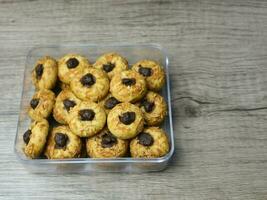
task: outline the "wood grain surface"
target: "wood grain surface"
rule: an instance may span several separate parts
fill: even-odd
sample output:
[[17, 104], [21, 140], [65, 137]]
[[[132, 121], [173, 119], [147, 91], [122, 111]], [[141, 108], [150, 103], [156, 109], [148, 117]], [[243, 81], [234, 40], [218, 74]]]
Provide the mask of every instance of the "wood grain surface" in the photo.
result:
[[[127, 1], [82, 1], [0, 0], [0, 166], [0, 199], [151, 199], [214, 200], [236, 199], [267, 200], [267, 1], [259, 0], [177, 1], [173, 0]], [[13, 146], [19, 110], [19, 104], [22, 86], [25, 59], [29, 49], [35, 46], [65, 43], [130, 43], [159, 43], [166, 48], [170, 56], [170, 67], [172, 90], [172, 98], [176, 151], [170, 166], [164, 171], [155, 173], [137, 174], [102, 173], [86, 175], [68, 174], [64, 175], [48, 174], [31, 174], [18, 162], [13, 152]]]

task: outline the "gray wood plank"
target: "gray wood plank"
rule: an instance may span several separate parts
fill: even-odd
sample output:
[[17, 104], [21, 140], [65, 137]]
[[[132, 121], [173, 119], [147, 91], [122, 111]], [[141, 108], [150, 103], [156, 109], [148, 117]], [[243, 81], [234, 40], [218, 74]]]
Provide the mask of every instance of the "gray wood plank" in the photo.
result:
[[[54, 1], [0, 0], [0, 111], [0, 199], [85, 199], [235, 199], [252, 199], [263, 200], [267, 199], [267, 61], [267, 2], [263, 0], [229, 1], [179, 1], [169, 0], [143, 1], [139, 0], [131, 1]], [[172, 101], [174, 112], [176, 151], [173, 161], [165, 171], [145, 174], [121, 174], [113, 173], [82, 175], [72, 174], [60, 175], [52, 174], [29, 174], [17, 160], [13, 152], [13, 145], [19, 108], [19, 102], [22, 86], [25, 58], [30, 48], [34, 46], [64, 43], [119, 43], [158, 43], [164, 46], [169, 53], [172, 88]]]

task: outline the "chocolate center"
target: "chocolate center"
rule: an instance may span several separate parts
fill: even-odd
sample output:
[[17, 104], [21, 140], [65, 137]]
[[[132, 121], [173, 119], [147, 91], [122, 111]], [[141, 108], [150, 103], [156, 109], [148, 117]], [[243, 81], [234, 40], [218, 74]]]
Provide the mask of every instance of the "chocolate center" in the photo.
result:
[[108, 64], [103, 64], [103, 70], [108, 73], [109, 72], [113, 70], [115, 66], [116, 65], [110, 62], [106, 63]]
[[75, 58], [70, 58], [66, 63], [68, 68], [70, 69], [75, 68], [79, 65], [79, 61]]
[[87, 73], [87, 74], [83, 76], [80, 80], [80, 82], [81, 82], [83, 86], [88, 87], [93, 86], [91, 85], [95, 84], [96, 80], [94, 76], [90, 73]]
[[133, 78], [123, 78], [122, 81], [123, 84], [127, 86], [135, 85], [136, 84], [136, 80]]
[[30, 103], [31, 107], [34, 109], [38, 106], [39, 102], [39, 99], [35, 98], [31, 100]]
[[104, 107], [107, 109], [111, 109], [117, 105], [119, 103], [120, 103], [116, 98], [112, 97], [108, 98], [105, 102]]
[[44, 69], [42, 64], [38, 64], [35, 69], [36, 77], [38, 79], [40, 79], [41, 78], [43, 73], [43, 69]]
[[32, 134], [31, 130], [28, 130], [24, 133], [23, 138], [24, 141], [27, 145], [29, 143], [31, 132]]
[[56, 133], [54, 139], [56, 144], [55, 147], [59, 149], [59, 148], [63, 148], [67, 145], [68, 137], [66, 134], [60, 133]]
[[142, 105], [147, 113], [148, 113], [152, 112], [155, 106], [154, 102], [150, 102], [147, 100], [143, 100]]
[[123, 113], [120, 117], [119, 115], [119, 119], [123, 124], [128, 125], [134, 122], [136, 117], [135, 112], [127, 112]]
[[151, 146], [154, 142], [154, 140], [152, 136], [148, 133], [143, 132], [138, 135], [139, 144], [143, 145], [144, 146]]
[[63, 103], [66, 110], [69, 111], [71, 107], [73, 107], [77, 104], [73, 101], [68, 99], [64, 99], [66, 100], [63, 100]]
[[91, 121], [93, 120], [95, 116], [95, 112], [93, 110], [89, 109], [83, 109], [85, 110], [81, 110], [79, 111], [80, 119], [83, 121]]
[[117, 144], [117, 138], [110, 133], [108, 130], [106, 133], [102, 135], [101, 146], [104, 148], [109, 148], [116, 144]]
[[152, 69], [147, 67], [142, 67], [140, 64], [139, 67], [138, 72], [142, 75], [146, 77], [148, 77], [152, 75]]

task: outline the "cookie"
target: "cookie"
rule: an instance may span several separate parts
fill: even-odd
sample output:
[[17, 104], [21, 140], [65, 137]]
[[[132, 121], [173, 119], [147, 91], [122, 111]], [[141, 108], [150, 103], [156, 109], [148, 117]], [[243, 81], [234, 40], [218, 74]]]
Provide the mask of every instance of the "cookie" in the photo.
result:
[[163, 68], [157, 63], [151, 60], [142, 60], [133, 65], [132, 70], [136, 71], [137, 72], [144, 77], [147, 83], [147, 86], [149, 90], [158, 91], [162, 88], [165, 82], [165, 74]]
[[93, 66], [96, 68], [101, 69], [107, 73], [109, 78], [111, 79], [114, 75], [128, 69], [128, 64], [127, 60], [118, 54], [116, 53], [107, 53], [98, 58]]
[[69, 128], [68, 126], [59, 126], [55, 128], [54, 128], [49, 136], [48, 143], [45, 151], [45, 155], [46, 155], [48, 159], [58, 159], [75, 158], [80, 157], [82, 144], [80, 138], [74, 134], [72, 132]]
[[32, 122], [30, 128], [24, 133], [23, 138], [25, 145], [24, 151], [26, 155], [27, 156], [31, 158], [38, 158], [43, 151], [46, 141], [49, 129], [49, 125], [47, 120], [43, 119], [41, 120]]
[[68, 54], [59, 59], [58, 64], [58, 76], [61, 82], [66, 83], [64, 84], [69, 84], [72, 79], [79, 73], [83, 71], [85, 68], [90, 66], [88, 59], [80, 55], [76, 54]]
[[81, 102], [70, 111], [69, 126], [73, 133], [81, 137], [89, 137], [94, 135], [98, 133], [104, 126], [106, 122], [106, 114], [104, 110], [101, 106], [96, 103], [88, 101], [85, 101]]
[[110, 86], [110, 91], [115, 98], [122, 102], [135, 102], [143, 98], [147, 90], [146, 88], [146, 84], [145, 80], [141, 75], [136, 72], [131, 70], [126, 70], [128, 71], [122, 71], [122, 72], [115, 75], [114, 76], [111, 81]]
[[33, 96], [30, 102], [30, 105], [28, 113], [30, 117], [34, 120], [40, 120], [49, 116], [52, 111], [55, 101], [55, 94], [51, 91], [46, 89], [42, 89], [42, 90], [37, 91]]
[[53, 116], [55, 120], [59, 123], [63, 124], [67, 124], [69, 120], [70, 110], [74, 108], [75, 106], [81, 102], [81, 100], [76, 97], [70, 90], [66, 89], [64, 90], [62, 90], [56, 98], [56, 100], [53, 111]]
[[39, 89], [50, 89], [54, 88], [57, 80], [57, 76], [58, 68], [57, 61], [51, 57], [47, 56], [43, 57], [44, 58], [39, 59], [35, 65], [35, 67], [32, 71], [32, 81], [36, 88]]
[[106, 114], [108, 114], [110, 110], [116, 106], [118, 104], [122, 102], [118, 101], [115, 97], [114, 98], [110, 92], [104, 99], [99, 102], [99, 104], [103, 107], [106, 112]]
[[104, 98], [107, 94], [109, 90], [109, 81], [108, 77], [106, 73], [99, 69], [93, 68], [86, 68], [83, 72], [76, 75], [72, 80], [70, 84], [71, 89], [76, 96], [81, 99], [84, 100], [98, 101]]
[[126, 155], [128, 148], [128, 141], [117, 138], [106, 128], [105, 127], [99, 134], [88, 139], [86, 145], [87, 149], [87, 153], [90, 157], [95, 158], [109, 158], [122, 157]]
[[61, 83], [60, 81], [59, 86], [61, 89], [61, 90], [70, 89], [70, 85], [62, 82]]
[[135, 138], [130, 142], [130, 152], [132, 157], [137, 158], [154, 158], [161, 157], [165, 155], [169, 152], [169, 146], [168, 139], [164, 131], [161, 129], [157, 127], [149, 127], [144, 129], [142, 133], [141, 133]]
[[167, 112], [167, 106], [165, 101], [163, 97], [156, 93], [151, 91], [149, 91], [146, 95], [141, 101], [141, 102], [137, 104], [139, 106], [143, 113], [145, 120], [146, 124], [150, 126], [157, 125], [158, 125], [163, 121], [166, 116]]
[[142, 113], [140, 109], [136, 106], [130, 103], [125, 102], [127, 103], [121, 103], [115, 106], [109, 113], [107, 119], [107, 124], [109, 129], [112, 134], [121, 139], [129, 139], [134, 137], [143, 130], [144, 122], [143, 114]]

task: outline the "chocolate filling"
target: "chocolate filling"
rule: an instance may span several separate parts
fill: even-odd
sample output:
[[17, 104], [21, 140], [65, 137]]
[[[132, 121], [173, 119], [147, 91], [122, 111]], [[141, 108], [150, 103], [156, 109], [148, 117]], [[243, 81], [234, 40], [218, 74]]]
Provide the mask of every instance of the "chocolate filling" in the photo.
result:
[[70, 58], [66, 63], [68, 68], [71, 69], [75, 68], [79, 65], [79, 61], [75, 58]]
[[91, 121], [93, 120], [95, 116], [95, 112], [93, 110], [89, 109], [83, 109], [85, 110], [81, 110], [79, 111], [80, 119], [83, 121]]
[[73, 101], [68, 99], [64, 99], [66, 100], [63, 100], [63, 103], [66, 110], [69, 111], [71, 107], [73, 107], [77, 104]]
[[149, 101], [145, 99], [146, 100], [143, 100], [141, 104], [144, 108], [147, 113], [148, 113], [152, 112], [155, 106], [154, 102], [149, 102]]
[[35, 69], [36, 77], [37, 79], [41, 79], [43, 73], [43, 69], [44, 69], [42, 64], [38, 64]]
[[116, 65], [110, 62], [106, 63], [108, 64], [103, 64], [103, 70], [108, 73], [109, 72], [113, 70], [115, 66]]
[[59, 149], [62, 148], [66, 147], [68, 140], [68, 136], [66, 134], [60, 133], [56, 133], [54, 138], [56, 146], [55, 144], [55, 147]]
[[146, 77], [148, 77], [152, 75], [152, 69], [147, 67], [144, 67], [140, 65], [139, 66], [138, 72], [142, 75]]
[[122, 81], [123, 84], [127, 86], [131, 86], [136, 84], [136, 80], [133, 78], [123, 78]]
[[144, 146], [149, 146], [153, 145], [154, 141], [153, 137], [148, 133], [143, 132], [138, 135], [139, 144], [143, 145]]
[[24, 141], [27, 145], [29, 143], [31, 132], [32, 134], [31, 130], [28, 130], [24, 133], [23, 138]]
[[80, 80], [80, 82], [81, 82], [83, 86], [88, 87], [89, 87], [95, 84], [96, 80], [94, 76], [90, 73], [87, 73], [87, 74], [83, 76]]
[[30, 101], [30, 106], [34, 109], [38, 106], [39, 102], [39, 99], [37, 98], [35, 98]]
[[107, 132], [103, 134], [101, 140], [102, 138], [101, 142], [101, 146], [104, 148], [109, 148], [116, 144], [117, 144], [117, 138], [108, 131]]
[[127, 112], [123, 113], [120, 117], [119, 115], [119, 119], [123, 124], [128, 125], [134, 122], [136, 117], [136, 116], [135, 112]]

